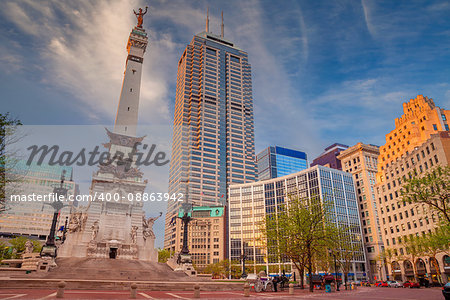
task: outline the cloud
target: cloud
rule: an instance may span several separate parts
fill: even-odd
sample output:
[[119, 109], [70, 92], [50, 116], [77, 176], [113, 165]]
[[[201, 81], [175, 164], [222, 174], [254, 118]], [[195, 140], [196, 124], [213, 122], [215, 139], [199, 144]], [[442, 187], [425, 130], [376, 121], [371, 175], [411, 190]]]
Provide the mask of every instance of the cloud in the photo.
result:
[[[116, 112], [126, 56], [126, 46], [128, 35], [135, 22], [134, 16], [130, 13], [123, 13], [139, 6], [136, 2], [123, 1], [69, 2], [50, 1], [37, 4], [31, 1], [6, 2], [5, 16], [20, 30], [34, 40], [33, 46], [38, 52], [38, 60], [42, 67], [41, 82], [69, 93], [80, 103], [82, 110], [94, 123], [108, 120], [112, 123]], [[155, 123], [167, 121], [169, 117], [168, 106], [168, 86], [166, 69], [159, 67], [153, 69], [144, 64], [141, 93], [141, 104], [140, 117], [145, 121], [150, 119]], [[160, 41], [150, 41], [152, 49], [147, 51], [157, 57], [163, 57], [166, 51], [170, 46], [170, 38], [166, 37]], [[144, 57], [148, 59], [149, 53]]]

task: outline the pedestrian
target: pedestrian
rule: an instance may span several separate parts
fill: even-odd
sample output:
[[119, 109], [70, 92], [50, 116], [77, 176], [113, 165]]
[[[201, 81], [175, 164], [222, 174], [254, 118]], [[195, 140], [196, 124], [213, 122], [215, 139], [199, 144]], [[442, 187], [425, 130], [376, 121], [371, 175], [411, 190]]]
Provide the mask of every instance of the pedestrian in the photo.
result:
[[274, 292], [277, 292], [277, 285], [280, 280], [279, 281], [279, 276], [277, 275], [273, 278], [272, 282], [274, 287]]

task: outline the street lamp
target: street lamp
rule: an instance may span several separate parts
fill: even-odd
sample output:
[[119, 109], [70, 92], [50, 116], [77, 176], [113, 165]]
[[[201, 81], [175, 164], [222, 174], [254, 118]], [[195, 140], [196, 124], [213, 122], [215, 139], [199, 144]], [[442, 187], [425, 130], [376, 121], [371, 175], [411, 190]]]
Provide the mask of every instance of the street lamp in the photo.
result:
[[58, 186], [54, 187], [53, 192], [55, 195], [56, 200], [50, 203], [44, 203], [53, 207], [54, 211], [51, 228], [50, 229], [50, 233], [45, 244], [42, 248], [40, 254], [41, 256], [45, 256], [56, 257], [57, 255], [57, 249], [55, 239], [56, 226], [58, 219], [58, 215], [61, 209], [65, 206], [61, 200], [60, 201], [60, 196], [66, 197], [68, 189], [64, 187], [65, 173], [67, 171], [63, 170], [61, 175], [61, 179], [59, 187]]
[[340, 291], [339, 286], [339, 281], [337, 279], [337, 265], [336, 256], [334, 252], [330, 249], [329, 250], [329, 254], [332, 255], [333, 255], [334, 259], [334, 267], [335, 271], [336, 285], [336, 291]]
[[192, 207], [193, 206], [188, 203], [186, 203], [182, 205], [183, 207], [184, 213], [181, 219], [183, 226], [183, 244], [182, 249], [180, 253], [182, 255], [189, 255], [188, 242], [188, 226], [189, 222], [193, 219], [189, 216], [189, 212], [192, 211]]
[[243, 263], [243, 271], [241, 277], [242, 278], [246, 278], [248, 276], [246, 272], [245, 265], [245, 261], [247, 257], [247, 255], [246, 254], [242, 254], [241, 257], [241, 259]]

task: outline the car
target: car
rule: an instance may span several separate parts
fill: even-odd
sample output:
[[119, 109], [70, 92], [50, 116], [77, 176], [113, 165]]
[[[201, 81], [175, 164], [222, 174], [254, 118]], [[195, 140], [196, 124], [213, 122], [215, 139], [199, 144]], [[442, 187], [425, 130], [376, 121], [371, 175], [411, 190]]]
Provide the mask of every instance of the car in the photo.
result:
[[383, 287], [389, 287], [388, 283], [385, 281], [383, 281], [380, 286]]
[[380, 287], [382, 283], [382, 281], [376, 281], [374, 285], [376, 287]]
[[406, 280], [403, 284], [404, 289], [405, 288], [409, 287], [410, 288], [420, 288], [420, 284], [415, 282], [407, 281]]
[[450, 300], [450, 282], [449, 282], [445, 284], [442, 289], [442, 292], [445, 298], [445, 300]]
[[398, 287], [403, 287], [403, 283], [396, 281], [389, 281], [388, 283], [389, 287], [400, 288]]
[[361, 286], [366, 286], [370, 287], [371, 286], [369, 281], [365, 280], [361, 281]]

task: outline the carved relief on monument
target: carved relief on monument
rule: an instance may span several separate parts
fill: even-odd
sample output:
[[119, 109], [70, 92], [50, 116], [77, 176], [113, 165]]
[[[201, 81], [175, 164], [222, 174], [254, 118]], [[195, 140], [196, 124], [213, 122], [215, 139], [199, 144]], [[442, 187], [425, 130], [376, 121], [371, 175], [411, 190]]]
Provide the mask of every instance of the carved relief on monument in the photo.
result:
[[71, 233], [82, 231], [83, 231], [87, 220], [87, 213], [83, 211], [75, 211], [70, 215], [70, 219], [68, 227], [68, 232]]
[[99, 229], [99, 222], [97, 221], [96, 220], [92, 226], [91, 225], [92, 233], [91, 240], [94, 241], [97, 237]]
[[132, 228], [130, 234], [132, 244], [136, 244], [137, 242], [137, 232], [138, 226], [132, 226]]

